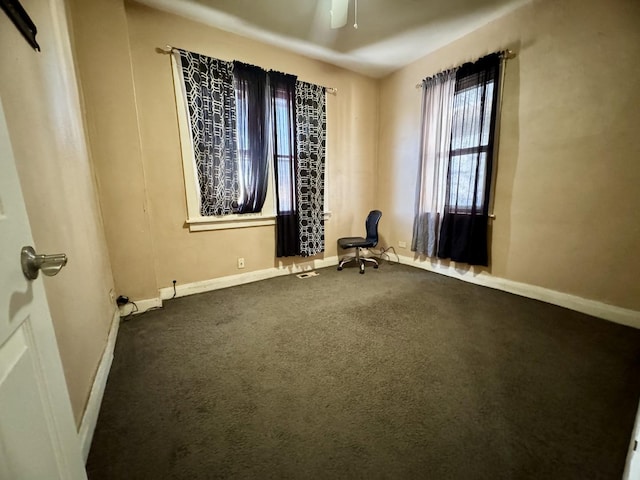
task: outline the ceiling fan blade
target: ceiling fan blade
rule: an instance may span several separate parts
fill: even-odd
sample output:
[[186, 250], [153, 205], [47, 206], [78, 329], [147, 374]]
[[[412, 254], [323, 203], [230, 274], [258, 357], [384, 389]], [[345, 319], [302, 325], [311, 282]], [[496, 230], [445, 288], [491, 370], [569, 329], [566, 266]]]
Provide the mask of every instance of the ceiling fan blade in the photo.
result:
[[349, 0], [331, 0], [331, 28], [333, 29], [340, 28], [346, 25], [347, 21], [348, 13]]

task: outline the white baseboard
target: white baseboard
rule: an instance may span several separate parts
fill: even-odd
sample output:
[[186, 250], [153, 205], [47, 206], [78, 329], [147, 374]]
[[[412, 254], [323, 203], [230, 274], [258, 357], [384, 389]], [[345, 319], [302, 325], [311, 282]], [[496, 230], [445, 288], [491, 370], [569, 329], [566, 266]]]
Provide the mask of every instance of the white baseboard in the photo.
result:
[[[401, 255], [398, 257], [400, 263], [456, 278], [467, 282], [500, 290], [567, 308], [624, 325], [640, 329], [640, 311], [628, 309], [537, 286], [493, 276], [485, 272], [476, 273], [473, 269], [461, 271], [452, 266], [433, 264], [428, 260], [423, 260]], [[340, 259], [337, 255], [320, 260], [316, 260], [285, 266], [271, 268], [185, 284], [177, 285], [175, 296], [180, 297], [253, 282], [270, 278], [336, 265]], [[163, 306], [161, 301], [175, 297], [173, 287], [166, 287], [159, 290], [159, 298], [136, 300], [140, 313], [150, 309]], [[122, 311], [123, 316], [131, 311]], [[130, 308], [127, 304], [124, 308]]]
[[137, 300], [128, 303], [119, 308], [120, 317], [124, 317], [132, 314], [135, 315], [143, 313], [151, 309], [158, 308], [162, 307], [162, 300], [159, 298], [153, 298], [149, 299]]
[[549, 303], [624, 325], [640, 329], [640, 311], [633, 310], [615, 306], [565, 293], [552, 290], [542, 287], [527, 284], [493, 276], [485, 272], [478, 273], [471, 270], [461, 272], [452, 266], [445, 266], [437, 264], [432, 264], [430, 260], [421, 260], [405, 256], [399, 256], [400, 263], [456, 278], [467, 282], [500, 290]]
[[[284, 266], [276, 267], [244, 273], [233, 275], [202, 281], [185, 284], [180, 284], [176, 286], [175, 296], [180, 297], [215, 290], [281, 276], [332, 266], [338, 264], [338, 256], [333, 256], [319, 260], [315, 260]], [[173, 298], [174, 292], [173, 286], [159, 289], [160, 301]]]
[[90, 449], [106, 385], [112, 362], [120, 320], [120, 313], [117, 309], [114, 313], [106, 345], [97, 370], [78, 433], [79, 437], [82, 455], [85, 463], [86, 463]]

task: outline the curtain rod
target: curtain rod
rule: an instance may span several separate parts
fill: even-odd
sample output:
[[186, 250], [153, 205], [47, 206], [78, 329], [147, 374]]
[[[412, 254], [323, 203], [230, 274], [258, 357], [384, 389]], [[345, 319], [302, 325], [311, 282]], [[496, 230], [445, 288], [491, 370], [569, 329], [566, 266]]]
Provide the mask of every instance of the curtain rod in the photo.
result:
[[[500, 52], [501, 58], [502, 58], [506, 60], [515, 58], [517, 55], [516, 53], [509, 49], [505, 49], [498, 52], [499, 54]], [[416, 89], [421, 89], [422, 87], [422, 81], [418, 83], [415, 86]], [[430, 77], [425, 77], [428, 78]]]
[[[179, 50], [179, 49], [168, 44], [163, 48], [159, 48], [155, 49], [160, 53], [169, 54], [173, 53], [174, 50]], [[326, 92], [330, 94], [336, 95], [338, 93], [338, 89], [335, 87], [328, 87], [320, 85], [318, 85], [325, 89]]]

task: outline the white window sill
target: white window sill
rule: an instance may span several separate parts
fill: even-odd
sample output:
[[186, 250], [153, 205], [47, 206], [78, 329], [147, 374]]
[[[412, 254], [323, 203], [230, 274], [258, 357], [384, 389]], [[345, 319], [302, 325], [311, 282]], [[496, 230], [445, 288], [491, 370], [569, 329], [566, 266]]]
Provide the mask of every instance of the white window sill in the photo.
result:
[[[215, 230], [219, 230], [265, 226], [276, 225], [276, 215], [263, 215], [259, 214], [255, 215], [248, 214], [240, 216], [206, 217], [187, 218], [186, 222], [189, 226], [191, 232]], [[324, 220], [328, 221], [332, 214], [331, 210], [324, 213]]]

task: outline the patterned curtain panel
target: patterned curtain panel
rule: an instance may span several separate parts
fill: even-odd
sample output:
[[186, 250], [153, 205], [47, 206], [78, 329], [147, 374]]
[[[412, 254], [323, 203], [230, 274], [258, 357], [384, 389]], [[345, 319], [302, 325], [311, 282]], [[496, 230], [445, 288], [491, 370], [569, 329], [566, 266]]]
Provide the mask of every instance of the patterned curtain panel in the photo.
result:
[[200, 188], [201, 200], [201, 215], [206, 216], [232, 214], [237, 206], [239, 191], [237, 152], [236, 112], [233, 79], [233, 63], [212, 58], [183, 50], [179, 50], [193, 143], [195, 160]]
[[300, 251], [300, 256], [311, 256], [324, 251], [324, 177], [326, 134], [326, 119], [325, 92], [323, 87], [303, 82], [297, 81], [295, 86], [296, 104], [296, 111], [295, 126], [297, 145], [297, 156], [296, 185]]

